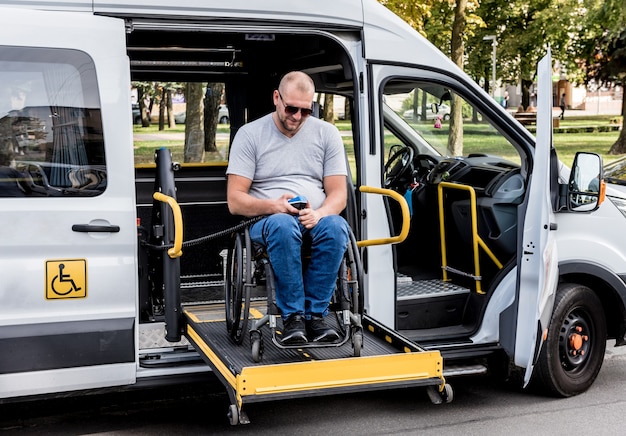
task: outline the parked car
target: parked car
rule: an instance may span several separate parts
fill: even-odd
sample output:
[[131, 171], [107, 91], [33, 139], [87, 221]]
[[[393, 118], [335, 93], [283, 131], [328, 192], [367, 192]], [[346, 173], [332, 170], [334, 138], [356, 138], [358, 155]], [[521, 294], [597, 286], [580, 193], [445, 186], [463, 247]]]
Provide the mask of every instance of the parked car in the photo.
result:
[[134, 124], [141, 124], [142, 120], [141, 119], [141, 113], [140, 108], [138, 103], [133, 103], [132, 106], [132, 119]]
[[[450, 120], [450, 106], [442, 103], [438, 105], [433, 103], [433, 104], [425, 108], [426, 110], [426, 119], [430, 120], [435, 118], [440, 115], [443, 120]], [[414, 109], [410, 109], [403, 112], [403, 118], [408, 119], [414, 119]], [[417, 117], [418, 120], [421, 120], [421, 113], [419, 113]]]
[[626, 186], [626, 158], [623, 157], [604, 166], [604, 178], [607, 183], [618, 185]]
[[[218, 124], [229, 124], [229, 113], [227, 105], [220, 105], [218, 113]], [[177, 124], [181, 124], [185, 123], [186, 117], [186, 112], [185, 111], [174, 114], [174, 119]]]

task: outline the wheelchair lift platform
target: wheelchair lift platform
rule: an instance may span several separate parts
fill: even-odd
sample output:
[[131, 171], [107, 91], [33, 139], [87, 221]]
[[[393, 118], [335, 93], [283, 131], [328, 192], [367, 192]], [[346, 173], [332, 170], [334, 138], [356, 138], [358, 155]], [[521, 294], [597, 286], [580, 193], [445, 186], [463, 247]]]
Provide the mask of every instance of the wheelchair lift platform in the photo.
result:
[[[436, 403], [452, 401], [451, 387], [444, 382], [442, 357], [438, 351], [427, 351], [405, 338], [365, 315], [363, 319], [363, 345], [360, 357], [354, 357], [350, 342], [339, 347], [295, 349], [280, 349], [267, 339], [261, 362], [255, 363], [252, 357], [249, 337], [245, 337], [242, 345], [235, 344], [227, 334], [224, 303], [215, 303], [199, 306], [187, 306], [183, 311], [186, 320], [185, 335], [227, 389], [231, 402], [228, 414], [231, 424], [242, 424], [250, 422], [241, 407], [246, 403], [360, 391], [420, 386], [428, 387], [431, 400]], [[260, 318], [263, 313], [251, 306], [251, 318]], [[266, 338], [270, 337], [269, 327], [265, 326], [261, 331]], [[334, 319], [332, 313], [327, 319]]]

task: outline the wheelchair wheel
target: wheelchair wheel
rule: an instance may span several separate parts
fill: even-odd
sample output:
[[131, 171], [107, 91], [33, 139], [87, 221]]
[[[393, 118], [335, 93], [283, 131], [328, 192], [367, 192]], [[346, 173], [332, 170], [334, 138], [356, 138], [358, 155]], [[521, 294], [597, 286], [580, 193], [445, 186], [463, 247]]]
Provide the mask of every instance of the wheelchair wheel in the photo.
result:
[[346, 256], [349, 268], [349, 273], [351, 280], [354, 284], [351, 290], [351, 306], [352, 312], [356, 315], [362, 315], [364, 310], [364, 295], [362, 289], [363, 289], [362, 285], [363, 273], [359, 249], [356, 239], [353, 233], [350, 230], [350, 237], [349, 244]]
[[237, 233], [233, 237], [233, 242], [228, 251], [225, 281], [225, 301], [226, 323], [228, 332], [231, 337], [236, 343], [240, 344], [243, 340], [242, 327], [242, 310], [244, 279], [244, 255], [243, 238], [241, 234]]
[[[349, 309], [353, 317], [352, 324], [356, 324], [351, 327], [344, 324], [343, 318], [340, 312], [336, 312], [337, 322], [342, 334], [345, 334], [347, 328], [351, 328], [352, 336], [356, 333], [359, 334], [361, 328], [360, 323], [360, 317], [363, 313], [364, 299], [361, 290], [362, 273], [358, 248], [354, 235], [350, 231], [350, 237], [347, 248], [339, 269], [336, 292], [333, 296], [333, 304], [342, 310]], [[360, 350], [362, 343], [362, 335], [361, 340], [353, 338], [353, 345], [355, 349], [355, 356], [360, 355]], [[354, 318], [359, 320], [355, 323]]]
[[352, 322], [351, 333], [353, 352], [353, 357], [360, 357], [363, 346], [363, 330], [361, 322], [364, 309], [364, 297], [362, 289], [362, 279], [363, 275], [359, 252], [355, 237], [351, 231], [350, 236], [349, 247], [346, 254], [346, 260], [348, 268], [349, 285], [351, 307], [351, 311], [356, 320]]

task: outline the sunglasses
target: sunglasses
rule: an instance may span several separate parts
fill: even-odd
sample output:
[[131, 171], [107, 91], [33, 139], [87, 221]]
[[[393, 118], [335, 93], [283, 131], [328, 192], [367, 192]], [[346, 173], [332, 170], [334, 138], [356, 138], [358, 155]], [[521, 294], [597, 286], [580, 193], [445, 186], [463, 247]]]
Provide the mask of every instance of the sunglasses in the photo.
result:
[[302, 117], [307, 117], [312, 114], [313, 110], [310, 108], [302, 108], [294, 106], [288, 105], [285, 102], [280, 92], [278, 92], [279, 94], [280, 99], [282, 102], [285, 109], [285, 112], [290, 115], [294, 115], [298, 113], [299, 112], [301, 112]]

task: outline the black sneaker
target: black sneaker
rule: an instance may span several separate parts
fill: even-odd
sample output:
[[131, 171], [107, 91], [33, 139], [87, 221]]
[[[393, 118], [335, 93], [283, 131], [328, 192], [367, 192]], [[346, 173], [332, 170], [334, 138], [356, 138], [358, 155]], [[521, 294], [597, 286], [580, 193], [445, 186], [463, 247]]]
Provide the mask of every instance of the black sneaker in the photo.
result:
[[310, 340], [314, 342], [331, 342], [335, 341], [339, 339], [339, 334], [332, 328], [326, 324], [323, 317], [312, 315], [310, 320], [305, 320], [307, 335]]
[[287, 345], [300, 344], [308, 342], [306, 335], [306, 330], [303, 316], [298, 314], [293, 314], [283, 321], [283, 327], [281, 339], [281, 342]]

